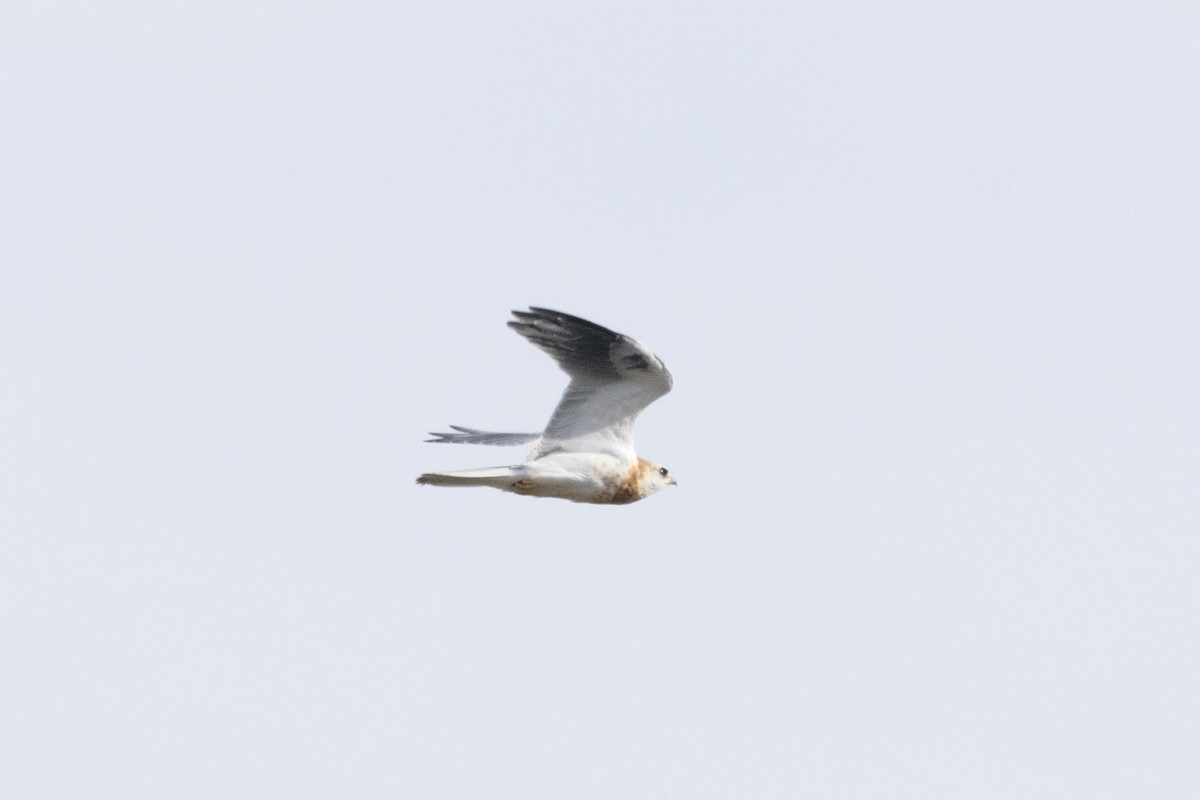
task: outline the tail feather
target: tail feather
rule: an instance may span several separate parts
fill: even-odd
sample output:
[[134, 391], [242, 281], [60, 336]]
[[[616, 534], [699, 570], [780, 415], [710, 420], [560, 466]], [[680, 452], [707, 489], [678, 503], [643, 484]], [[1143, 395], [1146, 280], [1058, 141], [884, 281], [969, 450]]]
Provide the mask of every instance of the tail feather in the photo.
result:
[[417, 478], [416, 483], [424, 485], [447, 486], [487, 486], [501, 489], [508, 488], [517, 477], [516, 468], [512, 467], [493, 467], [485, 468], [423, 474]]
[[437, 443], [459, 443], [493, 445], [518, 445], [527, 443], [538, 438], [542, 434], [536, 433], [496, 433], [453, 425], [449, 426], [457, 433], [445, 433], [431, 432], [431, 436], [438, 437], [425, 441]]

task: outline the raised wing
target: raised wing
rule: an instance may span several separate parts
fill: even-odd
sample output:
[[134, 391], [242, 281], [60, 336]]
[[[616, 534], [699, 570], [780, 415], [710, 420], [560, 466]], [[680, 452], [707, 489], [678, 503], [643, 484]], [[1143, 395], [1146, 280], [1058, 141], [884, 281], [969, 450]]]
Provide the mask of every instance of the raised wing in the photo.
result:
[[633, 339], [578, 317], [534, 306], [529, 312], [513, 311], [515, 319], [507, 324], [554, 358], [571, 379], [543, 434], [537, 450], [544, 453], [554, 450], [604, 450], [632, 457], [632, 429], [635, 418], [649, 404], [669, 391], [672, 385], [672, 377], [663, 363], [646, 347]]

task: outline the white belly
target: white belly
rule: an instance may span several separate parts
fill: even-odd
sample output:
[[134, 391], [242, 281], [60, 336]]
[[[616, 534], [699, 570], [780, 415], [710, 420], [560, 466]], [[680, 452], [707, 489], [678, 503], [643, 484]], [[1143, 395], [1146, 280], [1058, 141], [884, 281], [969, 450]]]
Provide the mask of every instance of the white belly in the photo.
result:
[[555, 497], [579, 502], [606, 503], [616, 487], [635, 464], [615, 457], [599, 454], [553, 453], [522, 465], [523, 476], [531, 485], [528, 490], [519, 493], [542, 497]]

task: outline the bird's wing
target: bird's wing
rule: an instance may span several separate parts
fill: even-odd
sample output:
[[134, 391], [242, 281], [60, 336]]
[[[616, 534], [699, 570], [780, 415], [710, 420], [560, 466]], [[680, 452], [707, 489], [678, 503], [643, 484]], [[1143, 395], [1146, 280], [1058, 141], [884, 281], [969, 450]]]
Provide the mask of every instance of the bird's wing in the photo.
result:
[[431, 432], [430, 435], [436, 437], [425, 441], [439, 443], [463, 443], [506, 446], [523, 444], [531, 442], [539, 438], [540, 433], [498, 433], [452, 425], [453, 433], [445, 433]]
[[528, 312], [514, 311], [515, 319], [507, 324], [554, 358], [570, 377], [570, 381], [536, 448], [543, 454], [553, 451], [608, 452], [624, 457], [633, 458], [632, 428], [635, 418], [644, 408], [671, 389], [673, 378], [663, 363], [645, 346], [633, 339], [577, 317], [546, 309], [533, 307]]

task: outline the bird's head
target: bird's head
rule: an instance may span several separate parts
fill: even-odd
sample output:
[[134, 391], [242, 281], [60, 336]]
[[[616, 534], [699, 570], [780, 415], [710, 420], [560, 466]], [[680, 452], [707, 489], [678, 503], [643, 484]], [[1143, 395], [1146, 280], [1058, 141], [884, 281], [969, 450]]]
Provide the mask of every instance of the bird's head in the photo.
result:
[[652, 494], [667, 486], [673, 485], [677, 485], [674, 477], [666, 467], [650, 462], [646, 462], [648, 469], [645, 471], [643, 479], [643, 486], [646, 495]]

